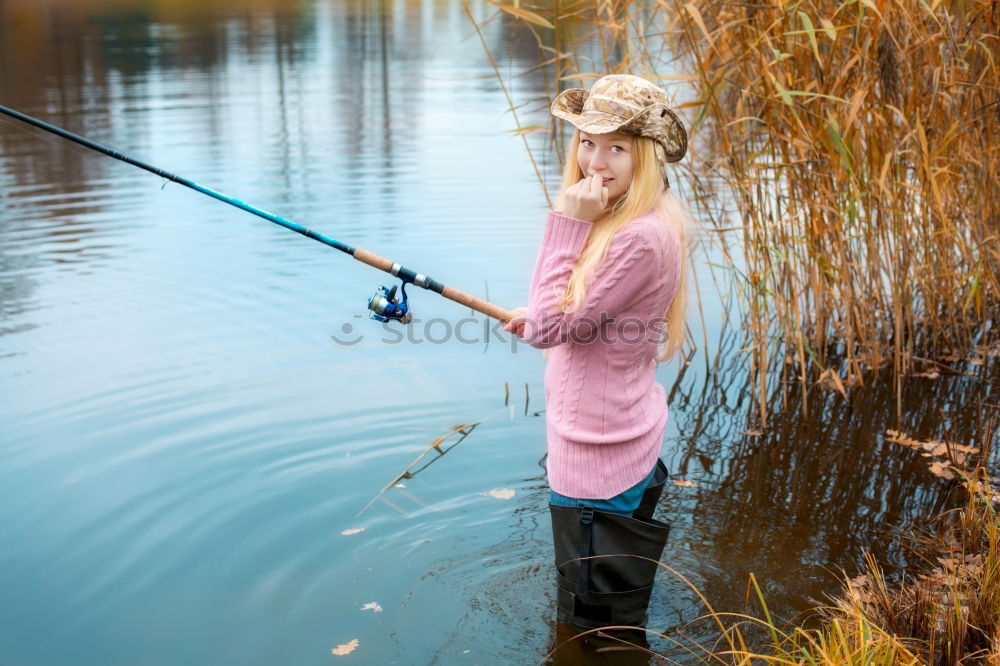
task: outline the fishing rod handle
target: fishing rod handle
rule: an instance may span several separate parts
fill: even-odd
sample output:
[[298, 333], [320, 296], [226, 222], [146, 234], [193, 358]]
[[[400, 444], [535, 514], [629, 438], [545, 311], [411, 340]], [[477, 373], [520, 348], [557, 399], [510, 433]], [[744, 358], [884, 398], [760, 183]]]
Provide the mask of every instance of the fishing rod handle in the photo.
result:
[[505, 323], [515, 317], [514, 313], [494, 304], [457, 289], [446, 285], [441, 293], [444, 297], [469, 307], [476, 311]]
[[[428, 288], [439, 293], [444, 297], [471, 308], [476, 311], [505, 323], [515, 317], [514, 313], [501, 307], [450, 286], [444, 285], [428, 280], [432, 285], [415, 283], [422, 287]], [[396, 275], [400, 274], [400, 267], [391, 260], [361, 248], [355, 248], [353, 254], [354, 259], [380, 270]]]
[[389, 259], [362, 248], [356, 248], [353, 253], [353, 257], [357, 260], [368, 265], [385, 272], [391, 272], [393, 262]]

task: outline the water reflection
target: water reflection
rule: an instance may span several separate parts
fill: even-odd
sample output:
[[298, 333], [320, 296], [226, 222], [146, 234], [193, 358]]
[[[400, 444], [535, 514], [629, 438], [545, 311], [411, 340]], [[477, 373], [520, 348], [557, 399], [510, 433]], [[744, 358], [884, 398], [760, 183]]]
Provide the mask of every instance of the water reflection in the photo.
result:
[[[537, 661], [566, 635], [554, 622], [554, 585], [544, 477], [536, 462], [543, 451], [544, 419], [503, 409], [503, 385], [531, 384], [531, 396], [541, 396], [542, 358], [498, 345], [378, 345], [360, 314], [378, 276], [298, 237], [73, 145], [0, 121], [0, 543], [0, 584], [19, 605], [0, 604], [4, 658], [26, 663], [174, 663], [187, 660], [249, 663], [312, 662], [355, 636], [368, 663], [457, 661], [476, 649], [510, 664]], [[488, 65], [460, 4], [452, 1], [231, 2], [3, 0], [0, 4], [0, 101], [332, 235], [381, 252], [473, 292], [486, 281], [496, 303], [523, 303], [545, 206]], [[903, 424], [891, 422], [891, 388], [858, 391], [849, 402], [815, 388], [804, 414], [795, 385], [773, 397], [767, 433], [743, 435], [753, 398], [733, 332], [715, 349], [701, 350], [673, 394], [666, 452], [671, 471], [699, 488], [669, 487], [660, 510], [675, 527], [665, 555], [721, 608], [740, 608], [746, 572], [764, 579], [773, 609], [786, 616], [836, 586], [836, 569], [857, 564], [862, 549], [879, 543], [879, 531], [949, 506], [948, 485], [928, 475], [921, 458], [880, 441], [886, 427], [968, 443], [985, 417], [976, 401], [996, 403], [988, 364], [977, 379], [959, 377], [909, 385]], [[356, 523], [356, 512], [442, 428], [493, 415], [461, 449], [417, 477]], [[537, 63], [538, 47], [530, 34], [503, 12], [483, 28], [504, 71], [522, 72]], [[703, 611], [682, 583], [664, 573], [651, 609], [651, 629], [682, 625]], [[517, 101], [545, 99], [547, 78], [539, 69], [515, 79]], [[346, 321], [356, 324], [369, 341], [351, 348], [333, 346], [328, 335]], [[417, 297], [421, 317], [466, 315], [428, 297]], [[568, 646], [558, 659], [635, 658]], [[59, 626], [63, 640], [22, 640]], [[556, 176], [554, 155], [539, 153], [547, 178]], [[493, 487], [517, 490], [507, 501], [482, 494]], [[659, 379], [671, 387], [677, 368], [663, 367]], [[376, 600], [385, 614], [359, 609]]]
[[554, 666], [574, 666], [580, 664], [591, 664], [605, 666], [643, 666], [661, 661], [650, 661], [653, 654], [645, 632], [624, 630], [592, 632], [581, 636], [581, 628], [557, 622], [550, 651], [551, 655], [541, 663], [550, 664]]
[[[894, 417], [895, 392], [891, 377], [875, 377], [871, 387], [853, 389], [845, 401], [835, 390], [814, 387], [804, 408], [799, 386], [790, 380], [771, 397], [767, 421], [772, 427], [761, 433], [744, 424], [754, 398], [745, 367], [732, 361], [709, 379], [682, 389], [674, 404], [685, 414], [678, 428], [678, 444], [669, 465], [680, 477], [696, 481], [698, 489], [674, 488], [664, 507], [665, 515], [675, 522], [666, 560], [684, 573], [692, 572], [695, 583], [717, 610], [745, 610], [747, 577], [752, 573], [760, 580], [772, 611], [785, 620], [836, 589], [843, 570], [852, 576], [863, 564], [863, 552], [873, 552], [891, 572], [907, 563], [892, 534], [923, 526], [930, 517], [964, 502], [959, 487], [930, 473], [926, 458], [882, 437], [889, 429], [899, 429], [918, 439], [940, 439], [980, 447], [995, 409], [984, 409], [983, 404], [996, 389], [995, 372], [986, 363], [972, 376], [955, 375], [934, 380], [913, 378], [904, 391], [902, 421]], [[667, 583], [696, 607], [696, 598], [674, 580]], [[683, 624], [693, 616], [685, 611]]]
[[[482, 236], [457, 226], [468, 217], [455, 209], [468, 190], [481, 186], [488, 173], [460, 168], [484, 133], [483, 126], [465, 128], [471, 99], [497, 96], [494, 82], [482, 76], [480, 46], [463, 38], [471, 28], [457, 3], [372, 0], [330, 3], [209, 3], [51, 2], [10, 1], [0, 5], [0, 96], [2, 102], [303, 223], [322, 222], [329, 234], [390, 251], [419, 230], [458, 243], [479, 242]], [[77, 146], [4, 119], [0, 123], [0, 217], [4, 254], [16, 248], [23, 263], [31, 267], [73, 251], [76, 261], [106, 258], [106, 243], [86, 240], [96, 220], [105, 231], [155, 214], [161, 205], [148, 175], [137, 174]], [[537, 53], [524, 30], [503, 15], [485, 29], [505, 58], [526, 61]], [[46, 233], [64, 236], [60, 245], [36, 243], [40, 220], [51, 221]], [[440, 47], [442, 34], [454, 35], [462, 50], [445, 53]], [[5, 303], [30, 290], [30, 281], [6, 289]], [[494, 241], [511, 242], [508, 231], [495, 225]], [[537, 73], [522, 80], [527, 91], [541, 80]], [[78, 210], [66, 209], [76, 196], [87, 204]], [[497, 124], [505, 123], [501, 109], [492, 107]], [[281, 237], [276, 245], [297, 244], [297, 239]], [[521, 228], [537, 226], [528, 216]]]
[[[693, 583], [717, 612], [748, 612], [764, 617], [748, 584], [751, 573], [758, 579], [776, 622], [791, 621], [839, 590], [844, 575], [853, 576], [864, 567], [863, 554], [871, 551], [892, 576], [911, 563], [898, 535], [923, 529], [931, 518], [966, 502], [960, 486], [931, 474], [927, 459], [882, 437], [888, 429], [900, 429], [918, 439], [939, 439], [976, 446], [987, 444], [983, 438], [998, 408], [988, 397], [997, 390], [996, 373], [989, 363], [965, 366], [962, 373], [934, 380], [915, 378], [903, 393], [904, 414], [900, 423], [894, 417], [895, 392], [891, 377], [874, 378], [872, 387], [853, 389], [846, 400], [833, 390], [818, 387], [811, 391], [805, 408], [797, 385], [791, 382], [772, 395], [767, 421], [773, 426], [763, 433], [743, 424], [754, 398], [747, 370], [730, 356], [716, 373], [705, 378], [691, 374], [680, 385], [672, 405], [677, 433], [668, 465], [676, 478], [695, 481], [696, 489], [668, 485], [658, 515], [674, 524], [663, 560]], [[719, 633], [713, 620], [693, 621], [708, 610], [684, 582], [666, 570], [659, 578], [651, 605], [649, 627], [693, 647], [713, 645]], [[549, 663], [653, 663], [645, 652], [608, 653], [597, 650], [616, 641], [592, 637], [568, 642]], [[650, 649], [684, 663], [691, 654], [651, 634]], [[553, 625], [550, 651], [581, 631], [564, 625]], [[747, 627], [744, 634], [765, 644], [769, 638]], [[736, 336], [732, 331], [724, 338], [723, 347]], [[997, 472], [996, 455], [987, 463]]]

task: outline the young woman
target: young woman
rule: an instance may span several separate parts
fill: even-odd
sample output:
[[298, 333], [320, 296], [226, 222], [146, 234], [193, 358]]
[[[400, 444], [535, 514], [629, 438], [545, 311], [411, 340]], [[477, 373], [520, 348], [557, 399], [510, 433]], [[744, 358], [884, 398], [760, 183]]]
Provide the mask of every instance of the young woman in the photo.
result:
[[[643, 620], [655, 566], [639, 565], [634, 557], [566, 562], [603, 551], [659, 557], [666, 539], [666, 526], [651, 519], [651, 510], [636, 513], [644, 499], [654, 505], [659, 493], [650, 500], [646, 489], [654, 479], [661, 489], [666, 473], [658, 459], [667, 417], [665, 391], [655, 378], [656, 362], [668, 359], [680, 345], [684, 336], [686, 214], [668, 188], [664, 164], [682, 159], [687, 147], [687, 135], [678, 117], [667, 107], [665, 91], [640, 77], [613, 74], [597, 80], [590, 90], [572, 89], [559, 94], [550, 111], [576, 128], [568, 150], [561, 191], [555, 209], [549, 213], [530, 288], [529, 306], [514, 311], [521, 316], [504, 326], [536, 347], [551, 349], [545, 373], [548, 473], [560, 585], [560, 618], [587, 626]], [[643, 582], [641, 614], [636, 615], [634, 589], [617, 589]], [[624, 571], [598, 571], [612, 566]]]

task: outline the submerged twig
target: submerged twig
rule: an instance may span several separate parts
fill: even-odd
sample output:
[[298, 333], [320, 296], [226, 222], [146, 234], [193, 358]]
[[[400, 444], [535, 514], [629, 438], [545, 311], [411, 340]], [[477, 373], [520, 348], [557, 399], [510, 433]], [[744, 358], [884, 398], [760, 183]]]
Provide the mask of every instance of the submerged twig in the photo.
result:
[[[489, 418], [488, 416], [473, 423], [451, 426], [452, 431], [436, 439], [421, 452], [416, 459], [412, 462], [399, 474], [383, 488], [379, 491], [377, 495], [362, 508], [355, 516], [359, 516], [366, 510], [387, 491], [403, 479], [411, 478], [461, 443], [475, 428]], [[438, 456], [430, 460], [421, 467], [414, 469], [432, 449], [437, 452]], [[446, 448], [441, 448], [442, 443], [457, 435], [461, 435], [456, 441]]]

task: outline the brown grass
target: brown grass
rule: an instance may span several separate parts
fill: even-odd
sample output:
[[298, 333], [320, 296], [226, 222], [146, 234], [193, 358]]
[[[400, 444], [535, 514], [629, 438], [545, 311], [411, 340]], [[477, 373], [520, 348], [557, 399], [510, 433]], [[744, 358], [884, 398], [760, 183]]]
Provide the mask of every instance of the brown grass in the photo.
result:
[[849, 618], [862, 616], [888, 633], [907, 638], [907, 642], [923, 663], [942, 664], [981, 663], [1000, 663], [1000, 536], [997, 523], [996, 502], [1000, 497], [991, 489], [985, 470], [980, 467], [976, 476], [966, 479], [970, 492], [968, 504], [964, 509], [944, 518], [942, 532], [933, 542], [925, 541], [913, 551], [924, 554], [923, 572], [895, 586], [889, 585], [876, 562], [868, 557], [868, 573], [850, 581], [848, 588], [826, 614], [833, 618]]
[[694, 64], [708, 131], [726, 183], [737, 196], [744, 226], [742, 244], [748, 297], [748, 326], [763, 400], [769, 347], [778, 340], [797, 360], [803, 387], [813, 378], [826, 378], [834, 386], [863, 381], [865, 370], [891, 365], [898, 387], [912, 370], [913, 358], [965, 353], [978, 342], [988, 316], [996, 312], [1000, 258], [1000, 151], [997, 128], [1000, 7], [996, 2], [826, 1], [731, 3], [714, 0], [700, 0], [684, 5], [672, 1], [673, 46]]
[[[829, 605], [817, 607], [803, 622], [780, 626], [772, 616], [756, 578], [751, 574], [747, 591], [760, 610], [757, 614], [719, 612], [681, 573], [664, 564], [659, 565], [689, 585], [708, 611], [694, 623], [710, 622], [717, 630], [717, 637], [711, 645], [690, 638], [684, 626], [668, 632], [644, 631], [665, 641], [685, 657], [684, 663], [721, 664], [776, 664], [824, 666], [859, 665], [875, 666], [920, 665], [1000, 664], [1000, 532], [996, 508], [1000, 498], [982, 467], [974, 474], [963, 479], [969, 495], [965, 508], [941, 516], [938, 534], [932, 538], [911, 538], [911, 552], [922, 561], [910, 570], [921, 572], [891, 583], [873, 557], [866, 555], [866, 573], [845, 581], [843, 590]], [[635, 626], [584, 631], [556, 646], [545, 658], [552, 656], [567, 643], [592, 634], [641, 630]], [[665, 655], [655, 655], [667, 663], [678, 663]], [[642, 651], [653, 654], [647, 647], [635, 646]]]
[[[838, 390], [865, 381], [869, 370], [891, 368], [897, 387], [897, 408], [903, 382], [924, 360], [964, 354], [985, 339], [1000, 296], [1000, 3], [990, 0], [689, 0], [552, 0], [551, 4], [492, 3], [521, 20], [536, 36], [548, 93], [540, 108], [563, 87], [586, 84], [602, 73], [626, 71], [661, 81], [684, 103], [695, 140], [688, 162], [690, 195], [717, 236], [739, 282], [750, 354], [762, 418], [774, 359], [793, 358], [804, 394], [816, 381]], [[551, 132], [552, 147], [561, 155], [561, 133]]]

